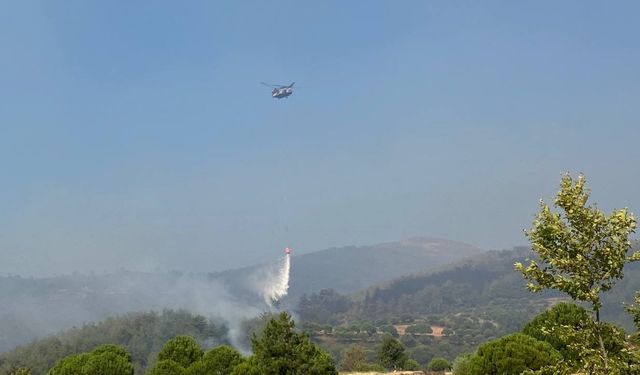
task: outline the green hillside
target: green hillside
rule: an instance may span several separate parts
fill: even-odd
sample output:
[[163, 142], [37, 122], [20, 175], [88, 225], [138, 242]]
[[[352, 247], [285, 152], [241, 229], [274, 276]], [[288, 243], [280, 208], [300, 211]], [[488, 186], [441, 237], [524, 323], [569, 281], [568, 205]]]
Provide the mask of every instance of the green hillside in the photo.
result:
[[[512, 250], [498, 251], [491, 251], [442, 268], [439, 270], [405, 276], [384, 284], [370, 287], [356, 294], [344, 295], [330, 291], [317, 292], [302, 297], [298, 309], [301, 317], [306, 321], [342, 323], [355, 319], [377, 320], [403, 316], [420, 316], [449, 314], [468, 310], [484, 316], [490, 311], [504, 307], [511, 311], [555, 303], [559, 295], [551, 293], [531, 294], [525, 288], [525, 281], [513, 268], [513, 264], [532, 255], [527, 248], [516, 248]], [[632, 324], [621, 303], [633, 301], [633, 292], [640, 289], [640, 265], [630, 263], [625, 270], [626, 276], [604, 299], [603, 318], [628, 328], [632, 328]], [[508, 314], [516, 317], [519, 313]], [[517, 323], [514, 328], [519, 329]]]
[[[491, 251], [435, 271], [405, 276], [385, 284], [374, 286], [355, 294], [341, 294], [331, 290], [325, 290], [301, 297], [298, 312], [305, 328], [312, 332], [314, 338], [337, 357], [351, 344], [359, 344], [368, 349], [370, 356], [384, 333], [390, 333], [398, 336], [419, 363], [424, 364], [434, 357], [443, 356], [452, 359], [461, 353], [472, 351], [481, 343], [518, 331], [538, 313], [561, 301], [568, 301], [566, 296], [551, 292], [532, 294], [525, 289], [525, 282], [515, 270], [513, 264], [532, 255], [527, 248], [518, 248], [507, 251]], [[635, 291], [640, 290], [640, 266], [636, 264], [627, 265], [625, 279], [604, 297], [603, 319], [619, 325], [630, 331], [634, 330], [633, 323], [623, 308], [623, 302], [632, 302]], [[425, 333], [420, 333], [421, 327], [426, 327]]]

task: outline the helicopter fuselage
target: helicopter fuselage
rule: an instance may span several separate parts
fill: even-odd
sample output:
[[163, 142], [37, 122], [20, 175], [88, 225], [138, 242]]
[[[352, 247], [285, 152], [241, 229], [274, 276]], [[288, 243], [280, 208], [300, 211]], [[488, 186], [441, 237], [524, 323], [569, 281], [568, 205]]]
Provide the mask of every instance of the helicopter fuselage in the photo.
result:
[[279, 99], [286, 98], [292, 94], [293, 93], [293, 89], [291, 87], [288, 87], [284, 88], [274, 89], [272, 92], [272, 97], [275, 98]]

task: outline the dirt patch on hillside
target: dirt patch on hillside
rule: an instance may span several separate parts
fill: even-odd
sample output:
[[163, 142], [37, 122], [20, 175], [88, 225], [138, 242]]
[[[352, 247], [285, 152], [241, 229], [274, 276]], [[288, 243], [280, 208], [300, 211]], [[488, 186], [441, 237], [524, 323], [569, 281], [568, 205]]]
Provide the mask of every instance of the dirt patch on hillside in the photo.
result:
[[431, 327], [432, 331], [431, 336], [438, 337], [442, 337], [444, 336], [443, 332], [445, 328], [446, 327], [432, 325]]
[[394, 325], [394, 327], [399, 335], [405, 335], [406, 329], [410, 326], [407, 324], [404, 324], [400, 325]]

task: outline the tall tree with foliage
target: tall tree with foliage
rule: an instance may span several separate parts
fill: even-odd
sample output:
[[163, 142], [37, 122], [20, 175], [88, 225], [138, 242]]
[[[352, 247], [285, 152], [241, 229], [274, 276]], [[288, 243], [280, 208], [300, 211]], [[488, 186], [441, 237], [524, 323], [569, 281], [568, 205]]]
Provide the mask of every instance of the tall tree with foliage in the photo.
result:
[[260, 367], [263, 375], [278, 375], [282, 374], [295, 375], [337, 375], [337, 371], [334, 366], [330, 355], [312, 343], [306, 333], [299, 333], [295, 331], [295, 325], [289, 314], [283, 312], [276, 318], [269, 321], [259, 337], [255, 333], [251, 340], [253, 356], [248, 363], [256, 363], [248, 367], [247, 372], [254, 371], [255, 368]]
[[590, 193], [583, 175], [579, 175], [576, 181], [569, 174], [565, 174], [561, 181], [561, 188], [556, 197], [553, 206], [561, 210], [561, 214], [554, 212], [544, 201], [540, 201], [540, 211], [534, 220], [532, 228], [525, 232], [532, 245], [532, 249], [538, 256], [539, 260], [529, 260], [526, 266], [521, 263], [515, 263], [516, 269], [522, 273], [525, 279], [529, 280], [528, 289], [534, 292], [539, 292], [545, 289], [555, 289], [566, 293], [574, 299], [590, 304], [596, 319], [595, 331], [599, 340], [603, 367], [606, 372], [609, 368], [607, 354], [601, 333], [600, 310], [602, 306], [601, 293], [609, 290], [614, 286], [615, 282], [623, 277], [623, 268], [626, 263], [640, 260], [640, 252], [631, 253], [631, 244], [629, 237], [636, 230], [636, 220], [627, 208], [615, 210], [608, 216], [594, 205], [588, 205]]
[[378, 363], [388, 369], [401, 369], [407, 358], [403, 344], [394, 338], [386, 334], [383, 338], [378, 351]]

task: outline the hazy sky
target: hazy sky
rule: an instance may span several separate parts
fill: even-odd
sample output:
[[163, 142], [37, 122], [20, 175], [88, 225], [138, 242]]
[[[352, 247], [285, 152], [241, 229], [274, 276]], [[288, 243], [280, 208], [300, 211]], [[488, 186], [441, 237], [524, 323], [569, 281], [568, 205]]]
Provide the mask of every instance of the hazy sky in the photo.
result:
[[[526, 243], [521, 230], [529, 225], [541, 196], [550, 201], [563, 171], [584, 172], [602, 208], [628, 206], [639, 215], [640, 22], [638, 2], [538, 1], [534, 2], [320, 1], [66, 1], [3, 1], [0, 10], [0, 272], [38, 275], [118, 268], [212, 271], [272, 259], [287, 245], [304, 252], [351, 244], [368, 244], [420, 235], [460, 240], [486, 248], [503, 248]], [[260, 81], [300, 85], [291, 99], [275, 101]]]

